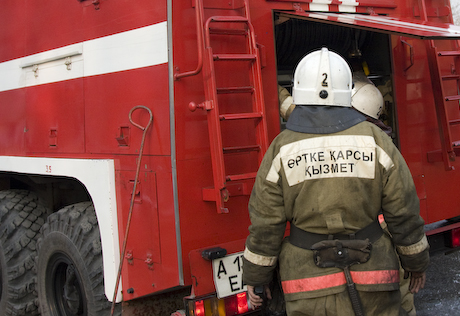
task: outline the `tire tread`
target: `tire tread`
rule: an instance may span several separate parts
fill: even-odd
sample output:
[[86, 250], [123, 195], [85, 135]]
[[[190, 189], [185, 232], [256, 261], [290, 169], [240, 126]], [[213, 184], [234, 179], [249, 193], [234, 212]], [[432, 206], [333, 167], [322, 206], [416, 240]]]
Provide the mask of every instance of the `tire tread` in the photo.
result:
[[34, 259], [36, 255], [36, 239], [45, 219], [49, 212], [39, 201], [38, 196], [32, 192], [24, 190], [6, 190], [0, 192], [0, 239], [1, 247], [5, 261], [7, 285], [3, 290], [2, 302], [0, 306], [4, 306], [4, 310], [0, 310], [0, 312], [7, 316], [26, 315], [37, 315], [38, 311], [36, 287], [36, 280], [34, 264]]
[[90, 283], [89, 285], [84, 285], [90, 287], [89, 292], [92, 292], [88, 315], [110, 315], [111, 304], [107, 299], [104, 293], [104, 281], [102, 255], [102, 251], [98, 223], [92, 202], [83, 202], [65, 207], [57, 212], [50, 215], [41, 230], [41, 235], [37, 243], [38, 251], [39, 255], [43, 240], [50, 237], [53, 233], [58, 232], [62, 233], [70, 239], [77, 249], [85, 265]]

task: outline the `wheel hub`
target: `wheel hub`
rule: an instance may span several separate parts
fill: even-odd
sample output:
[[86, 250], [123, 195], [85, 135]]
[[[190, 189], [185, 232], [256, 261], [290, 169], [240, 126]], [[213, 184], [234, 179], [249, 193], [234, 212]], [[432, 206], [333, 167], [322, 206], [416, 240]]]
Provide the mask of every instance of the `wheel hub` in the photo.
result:
[[65, 254], [59, 254], [52, 257], [47, 274], [48, 286], [47, 292], [51, 294], [50, 304], [51, 310], [57, 310], [57, 315], [74, 316], [82, 316], [86, 315], [86, 302], [80, 277], [71, 260]]

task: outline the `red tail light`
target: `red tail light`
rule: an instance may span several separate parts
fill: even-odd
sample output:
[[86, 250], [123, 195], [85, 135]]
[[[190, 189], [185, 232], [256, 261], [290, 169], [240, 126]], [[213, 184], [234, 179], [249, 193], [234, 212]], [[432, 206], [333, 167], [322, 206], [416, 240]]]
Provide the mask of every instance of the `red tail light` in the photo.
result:
[[452, 247], [459, 247], [460, 245], [460, 228], [456, 228], [451, 230], [451, 239]]
[[246, 291], [238, 294], [221, 299], [214, 296], [205, 298], [201, 298], [194, 300], [188, 300], [187, 305], [187, 316], [212, 316], [216, 315], [221, 316], [226, 316], [243, 315], [249, 312], [248, 298]]
[[205, 316], [205, 312], [204, 301], [202, 300], [200, 300], [195, 302], [195, 316]]
[[236, 296], [238, 308], [238, 313], [240, 314], [244, 313], [248, 311], [248, 306], [247, 293], [245, 292], [243, 292], [236, 295]]

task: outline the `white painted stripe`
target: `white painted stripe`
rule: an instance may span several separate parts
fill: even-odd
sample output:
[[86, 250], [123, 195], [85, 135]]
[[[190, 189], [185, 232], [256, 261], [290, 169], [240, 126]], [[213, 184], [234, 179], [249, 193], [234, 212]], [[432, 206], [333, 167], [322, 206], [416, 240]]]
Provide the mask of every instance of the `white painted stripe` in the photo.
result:
[[[160, 23], [137, 29], [79, 43], [9, 61], [0, 63], [0, 91], [4, 91], [78, 78], [99, 75], [168, 63], [167, 34], [167, 22]], [[70, 71], [65, 63], [68, 57], [72, 63]], [[38, 67], [38, 71], [33, 71], [34, 64]]]
[[25, 81], [22, 85], [21, 82], [26, 80], [21, 80], [23, 73], [21, 70], [21, 63], [22, 65], [21, 59], [16, 59], [11, 61], [0, 63], [0, 92], [15, 89], [20, 88], [25, 86]]
[[[322, 1], [323, 3], [316, 3], [319, 1], [315, 1], [309, 4], [309, 10], [312, 11], [325, 12], [329, 11], [329, 4], [332, 2], [330, 1]], [[323, 2], [327, 2], [325, 3]]]
[[[104, 269], [104, 276], [105, 292], [109, 300], [112, 300], [120, 260], [119, 253], [119, 247], [115, 182], [115, 172], [114, 161], [109, 159], [73, 159], [1, 156], [0, 157], [0, 171], [13, 172], [25, 174], [34, 174], [50, 176], [63, 176], [77, 179], [86, 187], [93, 201], [98, 220], [101, 237]], [[116, 300], [121, 302], [121, 286]]]
[[257, 265], [264, 266], [274, 266], [276, 263], [278, 258], [275, 256], [265, 256], [257, 254], [251, 251], [247, 248], [245, 248], [244, 254], [244, 258], [248, 260], [250, 262]]
[[[309, 5], [309, 10], [311, 11], [326, 12], [330, 11], [330, 9], [329, 5], [332, 4], [332, 0], [312, 0], [310, 4]], [[340, 5], [338, 5], [339, 11], [340, 12], [355, 13], [356, 11], [356, 7], [360, 5], [359, 4], [356, 0], [342, 0]]]
[[163, 22], [154, 25], [102, 38], [89, 41], [84, 43], [85, 76], [90, 76], [157, 65], [168, 62], [167, 39], [167, 23]]
[[339, 6], [339, 12], [354, 13], [356, 12], [356, 7], [360, 5], [359, 4], [356, 0], [341, 0], [342, 4], [340, 5]]

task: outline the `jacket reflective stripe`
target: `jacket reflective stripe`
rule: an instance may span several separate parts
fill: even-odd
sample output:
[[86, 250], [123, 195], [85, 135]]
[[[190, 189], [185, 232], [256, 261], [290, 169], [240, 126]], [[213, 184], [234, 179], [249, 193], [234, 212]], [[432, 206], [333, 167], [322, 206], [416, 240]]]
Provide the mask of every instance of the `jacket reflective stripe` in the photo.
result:
[[[285, 294], [289, 294], [301, 292], [312, 291], [334, 287], [346, 284], [345, 276], [343, 272], [333, 274], [302, 279], [283, 281], [282, 286]], [[350, 271], [354, 283], [363, 285], [376, 284], [382, 284], [399, 283], [399, 270], [380, 270], [378, 271]]]
[[270, 169], [266, 176], [266, 180], [276, 184], [279, 180], [279, 172], [283, 167], [289, 187], [308, 180], [321, 178], [350, 177], [374, 179], [374, 175], [376, 151], [378, 157], [378, 161], [387, 171], [394, 167], [394, 163], [390, 156], [379, 146], [375, 143], [375, 139], [371, 136], [359, 135], [339, 135], [335, 136], [316, 137], [299, 140], [282, 146], [277, 154], [272, 161]]
[[403, 255], [414, 255], [420, 253], [429, 247], [429, 246], [426, 235], [424, 235], [422, 239], [418, 242], [414, 244], [407, 246], [399, 246], [397, 245], [396, 247], [399, 253]]
[[250, 262], [256, 265], [265, 266], [273, 266], [277, 263], [278, 257], [274, 256], [265, 256], [257, 254], [251, 251], [247, 248], [245, 248], [244, 254], [244, 258]]

